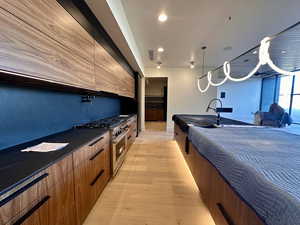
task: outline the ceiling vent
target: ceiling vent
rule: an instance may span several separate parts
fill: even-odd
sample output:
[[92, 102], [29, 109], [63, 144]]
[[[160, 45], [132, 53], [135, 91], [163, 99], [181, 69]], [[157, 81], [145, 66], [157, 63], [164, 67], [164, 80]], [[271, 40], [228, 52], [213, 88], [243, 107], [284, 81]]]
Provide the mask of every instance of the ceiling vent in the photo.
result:
[[150, 61], [154, 61], [154, 50], [148, 50], [148, 54]]

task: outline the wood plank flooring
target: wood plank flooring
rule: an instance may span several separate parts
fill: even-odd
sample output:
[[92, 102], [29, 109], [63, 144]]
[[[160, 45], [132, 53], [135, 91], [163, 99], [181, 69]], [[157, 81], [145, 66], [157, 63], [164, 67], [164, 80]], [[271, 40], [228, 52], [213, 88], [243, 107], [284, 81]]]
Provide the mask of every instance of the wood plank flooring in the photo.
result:
[[145, 122], [145, 127], [146, 131], [166, 131], [166, 122], [158, 121], [147, 121], [149, 122]]
[[179, 149], [171, 134], [164, 132], [150, 131], [146, 131], [141, 134], [129, 151], [126, 161], [116, 177], [109, 183], [83, 225], [215, 225], [207, 209], [202, 202], [198, 189], [186, 165]]

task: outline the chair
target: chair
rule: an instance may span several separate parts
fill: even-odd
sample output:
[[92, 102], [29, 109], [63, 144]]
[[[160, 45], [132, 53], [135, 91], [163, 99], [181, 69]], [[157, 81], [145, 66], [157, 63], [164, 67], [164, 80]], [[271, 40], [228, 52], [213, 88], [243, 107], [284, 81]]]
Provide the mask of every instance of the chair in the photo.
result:
[[259, 111], [255, 113], [255, 124], [258, 125], [264, 126], [279, 127], [285, 127], [287, 124], [290, 125], [292, 124], [292, 120], [288, 113], [286, 113], [284, 109], [276, 103], [274, 103], [270, 106], [269, 111], [270, 112], [261, 112]]

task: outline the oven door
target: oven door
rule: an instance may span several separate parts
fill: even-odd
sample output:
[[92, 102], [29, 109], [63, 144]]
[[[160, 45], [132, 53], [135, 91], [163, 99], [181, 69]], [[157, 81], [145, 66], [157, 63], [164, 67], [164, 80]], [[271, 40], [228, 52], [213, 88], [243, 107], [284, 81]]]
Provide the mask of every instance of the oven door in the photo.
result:
[[125, 158], [126, 151], [127, 147], [127, 133], [126, 133], [120, 137], [112, 143], [112, 158], [113, 174], [115, 175], [117, 171], [121, 166]]

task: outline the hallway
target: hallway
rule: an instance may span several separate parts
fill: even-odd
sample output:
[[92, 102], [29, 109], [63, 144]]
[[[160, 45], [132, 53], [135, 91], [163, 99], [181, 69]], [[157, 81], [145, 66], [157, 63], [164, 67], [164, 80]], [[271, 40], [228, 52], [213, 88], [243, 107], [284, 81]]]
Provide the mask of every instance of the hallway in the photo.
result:
[[109, 183], [90, 214], [83, 225], [212, 225], [214, 224], [207, 209], [202, 202], [197, 188], [172, 135], [166, 132], [150, 131], [145, 131], [139, 136], [129, 152], [126, 160], [118, 175]]

